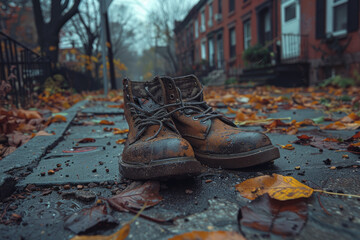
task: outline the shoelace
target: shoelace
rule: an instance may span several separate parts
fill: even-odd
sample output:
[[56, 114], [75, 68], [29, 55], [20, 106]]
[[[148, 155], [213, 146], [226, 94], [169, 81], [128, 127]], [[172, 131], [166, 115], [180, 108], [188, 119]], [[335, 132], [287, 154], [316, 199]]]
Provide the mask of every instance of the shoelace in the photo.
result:
[[[134, 124], [137, 126], [139, 130], [136, 135], [136, 140], [138, 140], [149, 126], [155, 125], [159, 125], [159, 128], [156, 133], [152, 136], [146, 139], [146, 141], [156, 138], [164, 126], [165, 125], [175, 132], [180, 134], [174, 125], [170, 118], [171, 114], [167, 112], [166, 107], [168, 106], [163, 105], [153, 110], [149, 111], [145, 110], [146, 109], [141, 108], [134, 103], [128, 103], [131, 112], [132, 112], [135, 119]], [[153, 95], [149, 92], [146, 87], [145, 90], [151, 99], [156, 103], [157, 103]]]
[[184, 101], [182, 97], [182, 93], [180, 89], [177, 87], [176, 88], [179, 95], [180, 101], [179, 103], [169, 104], [165, 107], [181, 105], [179, 107], [168, 113], [171, 114], [178, 111], [182, 111], [187, 115], [192, 115], [186, 112], [186, 110], [191, 110], [195, 112], [195, 114], [193, 117], [194, 121], [195, 120], [201, 119], [202, 123], [210, 119], [211, 119], [223, 116], [222, 115], [213, 110], [211, 106], [210, 108], [205, 101], [200, 101], [195, 99], [199, 99], [203, 92], [203, 88], [194, 96]]

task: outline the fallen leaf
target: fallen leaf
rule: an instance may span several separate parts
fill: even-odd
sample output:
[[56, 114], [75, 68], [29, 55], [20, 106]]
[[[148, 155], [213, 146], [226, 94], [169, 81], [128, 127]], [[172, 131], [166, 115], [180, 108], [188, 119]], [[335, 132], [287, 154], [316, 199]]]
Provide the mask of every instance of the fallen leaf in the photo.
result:
[[321, 141], [328, 142], [339, 142], [338, 139], [332, 138], [326, 138]]
[[43, 130], [39, 131], [38, 134], [37, 132], [35, 136], [50, 136], [55, 135], [50, 133], [49, 133]]
[[49, 123], [62, 122], [66, 122], [67, 120], [68, 119], [64, 116], [60, 115], [56, 115], [54, 116], [48, 121]]
[[190, 232], [179, 235], [177, 235], [173, 237], [168, 239], [169, 240], [246, 240], [242, 235], [236, 232], [222, 231], [207, 232], [205, 231], [192, 231], [194, 232]]
[[114, 125], [114, 122], [112, 121], [105, 120], [101, 120], [99, 123], [99, 124], [104, 125]]
[[285, 145], [278, 145], [282, 147], [281, 148], [289, 150], [293, 150], [296, 148], [291, 145], [293, 144], [287, 144]]
[[239, 210], [238, 221], [241, 228], [248, 227], [265, 232], [267, 232], [283, 236], [294, 236], [300, 233], [307, 221], [307, 206], [303, 198], [294, 200], [282, 201], [270, 198], [268, 194], [265, 194]]
[[251, 200], [253, 200], [262, 195], [268, 193], [270, 197], [281, 201], [306, 197], [307, 198], [311, 196], [314, 190], [311, 188], [301, 183], [292, 177], [279, 175], [274, 173], [271, 177], [270, 175], [261, 176], [249, 179], [235, 186], [242, 196]]
[[347, 149], [348, 151], [355, 154], [360, 154], [360, 142], [357, 143], [351, 144], [347, 147]]
[[126, 139], [120, 139], [115, 142], [118, 144], [122, 144], [126, 142]]
[[348, 115], [342, 118], [340, 121], [344, 123], [353, 123], [355, 121], [360, 120], [360, 117], [356, 114], [353, 112]]
[[124, 103], [123, 103], [119, 105], [109, 105], [106, 107], [111, 108], [124, 108]]
[[129, 129], [121, 129], [115, 128], [114, 127], [113, 132], [114, 135], [128, 133], [129, 131]]
[[129, 208], [140, 209], [146, 202], [146, 206], [149, 207], [153, 206], [159, 203], [163, 199], [159, 194], [160, 186], [159, 182], [155, 181], [149, 181], [138, 187], [124, 191], [119, 194], [112, 197], [108, 200], [109, 204], [117, 210], [120, 211], [129, 211], [125, 208]]
[[38, 111], [34, 111], [21, 109], [17, 111], [17, 116], [21, 118], [29, 120], [32, 119], [41, 119], [42, 117]]
[[305, 135], [301, 135], [296, 137], [299, 139], [305, 141], [310, 141], [313, 137]]
[[80, 140], [79, 139], [78, 143], [86, 143], [95, 142], [97, 141], [93, 138], [84, 138]]
[[83, 209], [79, 212], [75, 213], [66, 219], [64, 224], [65, 228], [66, 228], [77, 234], [85, 232], [90, 229], [95, 227], [98, 225], [117, 225], [118, 221], [110, 215], [106, 204], [102, 204], [100, 205], [96, 205], [90, 208]]

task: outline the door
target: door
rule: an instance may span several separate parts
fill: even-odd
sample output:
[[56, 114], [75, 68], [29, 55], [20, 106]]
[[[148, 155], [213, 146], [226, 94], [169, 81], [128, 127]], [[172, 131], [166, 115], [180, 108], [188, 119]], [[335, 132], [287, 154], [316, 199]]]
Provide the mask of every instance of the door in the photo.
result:
[[222, 34], [219, 34], [217, 37], [217, 65], [218, 69], [221, 69], [223, 66], [223, 41]]
[[300, 26], [300, 5], [299, 0], [282, 0], [281, 5], [281, 24], [282, 34], [281, 41], [282, 59], [287, 59], [294, 58], [300, 56], [301, 45]]
[[214, 65], [214, 45], [213, 40], [211, 37], [208, 41], [208, 46], [209, 50], [208, 48], [209, 56], [209, 63], [210, 67], [213, 67]]

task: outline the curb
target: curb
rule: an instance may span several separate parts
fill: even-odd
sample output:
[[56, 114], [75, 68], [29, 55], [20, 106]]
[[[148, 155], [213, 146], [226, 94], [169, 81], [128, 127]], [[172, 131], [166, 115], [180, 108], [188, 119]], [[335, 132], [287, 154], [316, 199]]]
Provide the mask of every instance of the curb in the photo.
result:
[[11, 154], [0, 161], [0, 200], [1, 200], [11, 195], [16, 189], [16, 183], [22, 178], [26, 176], [26, 172], [31, 171], [38, 163], [41, 157], [45, 155], [47, 151], [54, 147], [64, 134], [77, 114], [83, 107], [84, 105], [88, 103], [88, 99], [80, 102], [63, 112], [66, 113], [67, 122], [55, 123], [52, 124], [44, 130], [48, 132], [54, 132], [56, 135], [48, 136], [39, 136], [35, 137], [17, 149]]

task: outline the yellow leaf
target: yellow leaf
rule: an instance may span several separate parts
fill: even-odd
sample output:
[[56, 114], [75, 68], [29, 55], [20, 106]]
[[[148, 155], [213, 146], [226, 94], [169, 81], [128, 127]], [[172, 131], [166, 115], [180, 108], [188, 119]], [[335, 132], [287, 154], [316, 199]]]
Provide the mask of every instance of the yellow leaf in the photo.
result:
[[122, 134], [130, 132], [129, 131], [129, 129], [122, 129], [114, 128], [113, 130], [113, 134], [115, 135], [118, 134]]
[[224, 231], [216, 231], [212, 232], [200, 231], [192, 231], [194, 232], [190, 232], [175, 236], [167, 240], [217, 240], [221, 239], [228, 240], [246, 240], [243, 236], [238, 233], [234, 232]]
[[279, 175], [274, 173], [272, 176], [268, 175], [252, 178], [245, 181], [235, 186], [242, 196], [251, 200], [253, 200], [262, 195], [268, 193], [270, 197], [281, 201], [306, 197], [307, 198], [311, 196], [314, 190], [311, 188], [301, 183], [292, 177]]
[[94, 236], [82, 235], [84, 236], [78, 236], [78, 235], [72, 238], [71, 240], [124, 240], [128, 235], [130, 231], [130, 225], [131, 224], [127, 223], [117, 232], [114, 233], [114, 234], [107, 236], [96, 235]]
[[118, 144], [122, 144], [126, 142], [126, 139], [120, 139], [115, 142]]
[[111, 46], [110, 42], [106, 42], [106, 47], [110, 48]]
[[295, 148], [291, 145], [293, 144], [287, 144], [285, 145], [281, 145], [280, 144], [281, 148], [289, 150], [294, 150]]
[[49, 51], [54, 51], [58, 48], [56, 46], [49, 46]]

